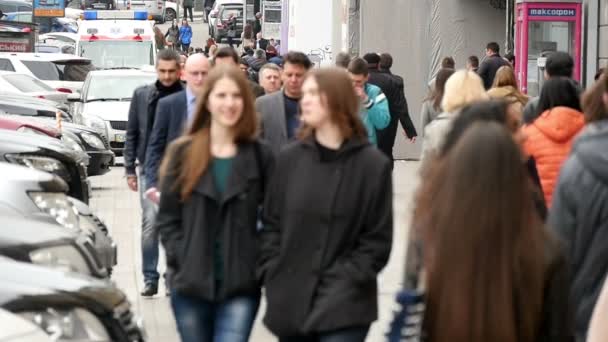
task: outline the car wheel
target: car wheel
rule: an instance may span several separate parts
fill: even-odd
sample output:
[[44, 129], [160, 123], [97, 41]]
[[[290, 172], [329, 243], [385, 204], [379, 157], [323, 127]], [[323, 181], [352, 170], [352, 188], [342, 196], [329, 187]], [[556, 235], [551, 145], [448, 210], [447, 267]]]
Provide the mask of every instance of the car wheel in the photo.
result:
[[176, 17], [176, 12], [172, 9], [170, 8], [165, 10], [165, 21], [167, 21], [172, 22]]

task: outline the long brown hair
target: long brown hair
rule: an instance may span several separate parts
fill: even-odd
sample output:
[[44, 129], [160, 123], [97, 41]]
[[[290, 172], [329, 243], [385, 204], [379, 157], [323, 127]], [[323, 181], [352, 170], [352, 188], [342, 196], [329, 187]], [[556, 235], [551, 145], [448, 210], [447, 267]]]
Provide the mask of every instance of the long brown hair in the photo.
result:
[[455, 72], [455, 69], [449, 68], [443, 68], [439, 70], [439, 71], [435, 79], [435, 83], [433, 88], [425, 100], [429, 100], [432, 101], [433, 107], [436, 111], [441, 111], [441, 103], [445, 90], [445, 85], [450, 76]]
[[605, 85], [608, 84], [608, 74], [604, 73], [582, 96], [582, 108], [587, 122], [593, 122], [608, 119], [608, 110], [603, 100], [603, 96], [608, 90]]
[[448, 154], [434, 163], [417, 194], [417, 207], [414, 214], [413, 227], [418, 227], [424, 246], [424, 263], [427, 274], [427, 308], [424, 325], [430, 341], [507, 342], [531, 342], [537, 340], [542, 313], [546, 246], [546, 236], [530, 195], [530, 180], [521, 161], [521, 152], [508, 131], [497, 122], [475, 123], [468, 129]]
[[[219, 80], [226, 78], [236, 82], [243, 100], [243, 114], [234, 128], [235, 143], [239, 144], [254, 140], [257, 134], [257, 121], [252, 93], [247, 80], [241, 71], [236, 66], [214, 66], [208, 76], [197, 104], [193, 121], [185, 135], [171, 144], [160, 172], [165, 177], [176, 177], [175, 187], [180, 190], [181, 201], [186, 201], [190, 196], [194, 188], [207, 169], [211, 158], [211, 143], [210, 138], [211, 114], [208, 109], [209, 96]], [[171, 171], [169, 165], [174, 165]], [[171, 161], [174, 157], [178, 160]]]
[[[359, 105], [359, 101], [354, 91], [350, 78], [345, 70], [335, 67], [318, 69], [309, 73], [306, 78], [312, 78], [316, 81], [319, 93], [322, 97], [331, 116], [331, 120], [338, 126], [344, 139], [357, 138], [367, 138], [366, 130], [361, 121], [358, 115]], [[314, 129], [303, 124], [298, 135], [301, 138], [305, 138], [311, 135]]]
[[507, 95], [514, 97], [518, 101], [524, 105], [528, 102], [528, 97], [519, 91], [516, 76], [514, 71], [511, 66], [501, 66], [497, 71], [493, 83], [492, 88], [497, 88], [510, 87], [511, 92]]

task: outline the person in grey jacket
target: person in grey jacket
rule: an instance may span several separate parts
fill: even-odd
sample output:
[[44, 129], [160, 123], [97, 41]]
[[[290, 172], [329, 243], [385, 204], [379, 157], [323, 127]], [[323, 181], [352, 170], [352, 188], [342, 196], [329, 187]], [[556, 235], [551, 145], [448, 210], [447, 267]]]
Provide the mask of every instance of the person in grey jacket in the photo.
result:
[[575, 325], [577, 341], [581, 342], [585, 340], [593, 309], [601, 291], [605, 276], [608, 271], [608, 228], [607, 224], [608, 210], [608, 138], [608, 78], [604, 75], [600, 82], [596, 83], [584, 96], [583, 109], [589, 123], [575, 143], [570, 156], [562, 167], [558, 184], [554, 192], [552, 205], [549, 216], [549, 225], [566, 243], [566, 251], [570, 261], [572, 272], [571, 300], [575, 307]]
[[278, 92], [263, 96], [256, 100], [256, 108], [260, 116], [261, 124], [261, 137], [269, 143], [275, 153], [279, 152], [281, 148], [289, 142], [295, 139], [296, 133], [300, 125], [299, 102], [302, 95], [302, 85], [307, 72], [311, 68], [312, 64], [309, 59], [304, 53], [298, 52], [289, 52], [285, 58], [285, 62], [283, 71], [281, 75], [283, 82], [283, 90]]
[[[125, 166], [128, 186], [133, 191], [139, 191], [142, 209], [142, 256], [145, 287], [141, 294], [147, 297], [152, 296], [157, 293], [159, 276], [157, 269], [158, 259], [158, 233], [154, 228], [154, 221], [156, 214], [155, 204], [144, 196], [146, 188], [143, 168], [150, 135], [153, 125], [157, 106], [159, 99], [182, 90], [182, 86], [179, 80], [180, 68], [180, 56], [175, 50], [165, 49], [158, 52], [156, 64], [158, 79], [154, 84], [143, 86], [135, 90], [131, 101], [128, 118], [124, 154]], [[139, 177], [136, 171], [139, 164]]]
[[421, 111], [421, 122], [423, 131], [429, 123], [435, 119], [441, 112], [441, 103], [445, 90], [445, 84], [450, 76], [456, 71], [451, 68], [442, 68], [438, 73], [435, 81], [434, 86], [429, 95], [423, 103]]

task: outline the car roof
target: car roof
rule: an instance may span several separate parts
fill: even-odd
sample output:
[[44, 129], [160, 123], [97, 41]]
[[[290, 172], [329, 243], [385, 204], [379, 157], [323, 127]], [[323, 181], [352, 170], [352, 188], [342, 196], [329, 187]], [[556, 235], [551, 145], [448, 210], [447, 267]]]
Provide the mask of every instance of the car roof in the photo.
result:
[[89, 72], [88, 77], [101, 76], [131, 76], [146, 75], [150, 75], [155, 76], [155, 73], [151, 71], [144, 71], [137, 69], [106, 69], [104, 70], [94, 70]]
[[26, 1], [16, 0], [1, 0], [0, 3], [3, 4], [10, 4], [25, 5], [29, 5], [31, 8], [32, 4], [32, 3]]
[[57, 61], [66, 61], [73, 60], [86, 61], [90, 61], [90, 59], [74, 55], [69, 54], [57, 53], [18, 53], [4, 52], [0, 52], [0, 57], [14, 57], [20, 60], [33, 61], [48, 61], [52, 62]]
[[24, 75], [29, 77], [33, 77], [32, 76], [24, 73], [10, 71], [0, 70], [0, 75]]

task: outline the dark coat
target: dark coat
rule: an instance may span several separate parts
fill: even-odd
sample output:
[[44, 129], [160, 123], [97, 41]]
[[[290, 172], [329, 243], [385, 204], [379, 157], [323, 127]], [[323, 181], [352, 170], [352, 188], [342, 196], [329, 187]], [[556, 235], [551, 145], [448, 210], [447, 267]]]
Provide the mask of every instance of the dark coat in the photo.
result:
[[562, 167], [558, 184], [554, 192], [549, 217], [550, 227], [554, 229], [566, 243], [566, 252], [573, 274], [570, 295], [575, 307], [575, 313], [577, 340], [583, 341], [589, 324], [593, 309], [601, 291], [608, 269], [608, 198], [608, 121], [591, 124], [583, 131], [573, 146], [571, 154]]
[[407, 101], [405, 97], [403, 78], [392, 74], [388, 71], [382, 71], [374, 69], [370, 69], [369, 78], [369, 83], [378, 86], [387, 97], [391, 119], [388, 127], [378, 131], [378, 148], [382, 150], [392, 161], [393, 157], [392, 152], [397, 132], [399, 120], [408, 138], [416, 137], [417, 133], [410, 117]]
[[187, 114], [187, 100], [186, 89], [159, 100], [156, 110], [155, 121], [150, 136], [145, 161], [145, 165], [146, 187], [149, 188], [157, 186], [159, 168], [167, 146], [184, 132]]
[[149, 100], [155, 89], [155, 85], [148, 85], [137, 88], [134, 92], [130, 105], [127, 124], [126, 137], [124, 152], [124, 161], [127, 174], [135, 175], [136, 166], [137, 159], [142, 164], [144, 163], [148, 137], [147, 131], [149, 112], [148, 114]]
[[509, 62], [502, 58], [500, 55], [496, 54], [487, 58], [480, 66], [478, 70], [478, 74], [482, 79], [486, 90], [491, 89], [497, 70], [501, 67], [506, 65], [510, 65]]
[[280, 336], [289, 336], [314, 332], [331, 331], [342, 328], [367, 325], [377, 319], [377, 275], [387, 263], [391, 249], [393, 220], [392, 215], [392, 183], [390, 163], [382, 153], [367, 142], [352, 140], [345, 142], [336, 160], [329, 162], [320, 162], [320, 153], [313, 138], [288, 144], [278, 156], [276, 170], [269, 186], [265, 204], [264, 225], [261, 236], [262, 246], [257, 275], [265, 284], [268, 305], [264, 322], [272, 332]]
[[[240, 295], [257, 295], [260, 288], [255, 276], [258, 251], [257, 228], [258, 210], [263, 201], [265, 182], [269, 179], [274, 163], [273, 154], [267, 146], [258, 142], [239, 145], [223, 196], [217, 193], [212, 173], [206, 172], [195, 187], [190, 199], [184, 202], [180, 201], [179, 188], [176, 192], [176, 174], [186, 143], [177, 150], [168, 168], [168, 172], [162, 183], [159, 211], [155, 223], [166, 251], [167, 263], [175, 272], [171, 284], [172, 288], [181, 294], [197, 297], [208, 301], [221, 300]], [[219, 237], [223, 261], [222, 286], [216, 293], [214, 258], [216, 237]], [[254, 144], [258, 144], [258, 153]]]
[[266, 51], [266, 49], [269, 44], [269, 40], [263, 38], [259, 40], [256, 40], [256, 46], [254, 46], [258, 49], [261, 49], [265, 51]]

